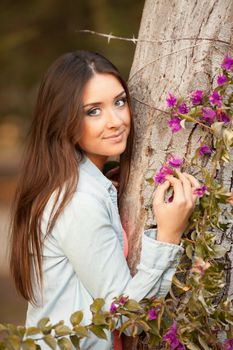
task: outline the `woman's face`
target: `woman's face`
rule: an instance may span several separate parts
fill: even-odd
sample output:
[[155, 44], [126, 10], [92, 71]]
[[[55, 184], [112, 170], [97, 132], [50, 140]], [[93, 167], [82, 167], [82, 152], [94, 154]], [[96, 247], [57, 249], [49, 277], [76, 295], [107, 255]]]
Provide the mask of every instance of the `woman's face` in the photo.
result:
[[84, 115], [83, 122], [83, 131], [80, 139], [78, 143], [81, 148], [95, 165], [102, 170], [102, 169], [107, 157], [119, 155], [124, 152], [126, 145], [130, 129], [130, 112], [125, 91], [118, 79], [113, 74], [95, 74], [87, 83], [84, 89], [83, 100], [83, 111]]

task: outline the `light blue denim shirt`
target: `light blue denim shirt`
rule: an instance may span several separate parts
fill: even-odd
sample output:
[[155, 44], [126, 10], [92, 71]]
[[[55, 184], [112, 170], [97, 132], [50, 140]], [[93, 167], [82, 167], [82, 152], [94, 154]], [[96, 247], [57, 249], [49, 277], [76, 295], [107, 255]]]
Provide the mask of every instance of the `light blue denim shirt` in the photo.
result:
[[[35, 286], [36, 296], [38, 303], [36, 307], [30, 304], [28, 306], [26, 326], [35, 326], [42, 317], [50, 317], [51, 322], [55, 323], [60, 320], [64, 320], [66, 324], [70, 324], [69, 318], [72, 313], [78, 310], [82, 310], [84, 314], [83, 324], [89, 323], [91, 318], [90, 306], [94, 298], [104, 298], [106, 303], [104, 308], [108, 309], [114, 297], [124, 294], [138, 301], [145, 297], [155, 296], [160, 297], [166, 295], [171, 285], [171, 281], [183, 250], [182, 246], [156, 241], [154, 230], [148, 230], [143, 233], [141, 255], [136, 274], [132, 278], [123, 252], [124, 246], [122, 227], [117, 206], [117, 192], [111, 181], [105, 177], [102, 173], [86, 156], [80, 165], [80, 174], [77, 189], [72, 199], [58, 219], [51, 233], [44, 241], [43, 256], [43, 288], [42, 292]], [[108, 340], [101, 340], [93, 335], [81, 341], [81, 348], [85, 350], [113, 350], [111, 332], [107, 333]], [[45, 208], [41, 230], [45, 233], [53, 202], [53, 195]], [[42, 349], [48, 348], [42, 343]]]

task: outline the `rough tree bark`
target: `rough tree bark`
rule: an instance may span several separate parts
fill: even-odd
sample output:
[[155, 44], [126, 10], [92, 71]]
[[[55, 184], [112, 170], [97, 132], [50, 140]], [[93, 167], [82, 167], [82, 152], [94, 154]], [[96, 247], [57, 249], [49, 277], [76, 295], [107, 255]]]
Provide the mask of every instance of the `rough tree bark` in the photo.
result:
[[[170, 90], [177, 96], [185, 96], [194, 89], [210, 89], [213, 83], [213, 78], [216, 74], [216, 67], [220, 66], [224, 56], [233, 44], [233, 0], [146, 0], [144, 7], [134, 59], [128, 83], [133, 100], [136, 139], [134, 150], [129, 184], [123, 201], [121, 205], [121, 213], [123, 224], [129, 236], [129, 264], [133, 274], [139, 257], [140, 251], [141, 234], [144, 229], [154, 223], [150, 207], [153, 189], [146, 180], [154, 174], [166, 160], [169, 152], [190, 159], [197, 145], [200, 134], [199, 128], [187, 129], [172, 137], [171, 133], [167, 125], [167, 116], [161, 112], [165, 107], [165, 97]], [[233, 184], [232, 172], [233, 164], [229, 164], [223, 172], [218, 173], [217, 177], [223, 181], [227, 189], [232, 190]], [[226, 293], [233, 294], [233, 272], [231, 263], [231, 269], [228, 275], [228, 284]], [[232, 244], [232, 228], [224, 237], [220, 237], [230, 248]], [[232, 249], [229, 255], [229, 263], [233, 261]], [[125, 344], [124, 349], [133, 349], [132, 342], [129, 346]]]

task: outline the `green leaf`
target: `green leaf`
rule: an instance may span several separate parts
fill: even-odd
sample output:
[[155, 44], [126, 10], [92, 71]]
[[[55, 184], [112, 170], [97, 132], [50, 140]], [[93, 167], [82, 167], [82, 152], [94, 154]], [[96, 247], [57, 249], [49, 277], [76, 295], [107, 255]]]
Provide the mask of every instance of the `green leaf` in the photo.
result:
[[211, 350], [211, 349], [207, 344], [203, 338], [199, 335], [198, 334], [198, 339], [200, 344], [204, 349], [205, 350]]
[[0, 340], [0, 350], [8, 350], [6, 346], [5, 342], [4, 342]]
[[43, 338], [44, 341], [51, 349], [56, 350], [57, 345], [57, 341], [56, 340], [53, 336], [49, 334], [50, 335], [45, 335]]
[[94, 313], [96, 313], [100, 311], [105, 303], [104, 299], [100, 298], [96, 298], [98, 299], [95, 299], [93, 303], [90, 306], [90, 310]]
[[125, 308], [129, 310], [130, 311], [141, 311], [142, 309], [142, 308], [139, 303], [132, 299], [129, 299], [125, 304]]
[[188, 349], [193, 350], [201, 350], [201, 348], [200, 348], [192, 342], [190, 340], [186, 345]]
[[211, 125], [211, 129], [213, 130], [214, 135], [218, 138], [222, 137], [223, 129], [224, 122], [216, 122]]
[[233, 130], [225, 129], [224, 128], [223, 134], [223, 138], [224, 142], [227, 147], [231, 147], [233, 144]]
[[55, 327], [55, 332], [57, 336], [63, 336], [71, 334], [71, 332], [72, 332], [70, 328], [64, 325], [57, 325], [59, 326]]
[[88, 329], [87, 331], [86, 327], [79, 325], [78, 325], [74, 327], [74, 330], [77, 335], [77, 336], [82, 337], [88, 337]]
[[20, 337], [23, 338], [25, 334], [26, 330], [26, 327], [22, 326], [17, 326], [17, 331]]
[[40, 329], [36, 327], [30, 327], [28, 328], [27, 329], [25, 335], [28, 336], [37, 334], [41, 333], [41, 329]]
[[119, 330], [120, 332], [121, 335], [130, 325], [131, 327], [131, 322], [129, 321], [127, 321], [123, 323]]
[[137, 324], [133, 324], [132, 326], [131, 335], [132, 337], [136, 337], [140, 332], [139, 328]]
[[67, 338], [62, 338], [57, 340], [59, 341], [57, 342], [61, 350], [71, 350], [73, 349], [72, 344]]
[[48, 326], [48, 324], [50, 320], [48, 317], [44, 317], [46, 318], [42, 318], [37, 324], [37, 327], [43, 329], [47, 324]]
[[8, 331], [8, 327], [5, 325], [4, 324], [0, 324], [0, 332], [7, 331]]
[[193, 252], [193, 248], [192, 244], [190, 244], [186, 247], [185, 251], [187, 256], [191, 261], [192, 259]]
[[107, 324], [106, 320], [104, 315], [102, 314], [97, 313], [97, 315], [96, 313], [93, 317], [93, 323], [96, 325], [100, 325]]
[[33, 339], [26, 339], [26, 340], [22, 342], [22, 346], [23, 350], [36, 350], [36, 345]]
[[80, 350], [81, 349], [80, 346], [80, 339], [75, 335], [71, 335], [70, 338], [71, 341], [74, 346], [75, 346], [76, 350]]
[[145, 321], [141, 320], [137, 321], [136, 323], [142, 327], [145, 332], [148, 332], [151, 328]]
[[225, 255], [227, 251], [227, 249], [222, 246], [218, 245], [214, 245], [213, 249], [214, 248], [215, 257], [218, 258], [222, 258], [224, 255], [225, 257]]
[[154, 181], [153, 178], [149, 178], [145, 180], [150, 184], [148, 185], [154, 185]]
[[77, 325], [82, 321], [83, 317], [83, 313], [82, 311], [78, 311], [74, 313], [73, 313], [70, 318], [70, 321], [74, 327], [75, 326]]
[[97, 337], [103, 339], [107, 339], [107, 337], [104, 331], [101, 326], [92, 325], [91, 327], [90, 325], [90, 331], [94, 333]]
[[174, 274], [172, 281], [173, 284], [177, 287], [183, 290], [183, 291], [187, 291], [191, 289], [191, 286], [187, 286], [178, 280], [178, 279]]
[[13, 348], [13, 350], [20, 350], [20, 347], [21, 341], [20, 337], [15, 335], [12, 335], [8, 337], [7, 340], [7, 341], [10, 345], [9, 349]]

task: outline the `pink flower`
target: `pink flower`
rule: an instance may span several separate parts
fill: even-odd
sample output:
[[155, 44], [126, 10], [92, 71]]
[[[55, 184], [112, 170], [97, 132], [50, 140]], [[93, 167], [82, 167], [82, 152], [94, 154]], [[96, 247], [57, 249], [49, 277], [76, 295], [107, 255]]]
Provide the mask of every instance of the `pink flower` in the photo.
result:
[[206, 107], [202, 109], [202, 113], [203, 113], [202, 119], [206, 122], [210, 124], [212, 124], [214, 121], [216, 114], [214, 110], [210, 108]]
[[208, 262], [206, 262], [200, 258], [199, 257], [195, 257], [195, 262], [191, 270], [192, 272], [197, 273], [201, 275], [204, 275], [206, 270], [212, 265], [207, 261]]
[[179, 340], [177, 336], [177, 326], [175, 322], [173, 324], [166, 333], [163, 337], [163, 341], [167, 342], [170, 346], [170, 349], [184, 350], [184, 347]]
[[222, 86], [226, 81], [227, 83], [227, 78], [223, 73], [221, 76], [220, 74], [217, 78], [217, 82], [218, 86]]
[[154, 175], [153, 179], [156, 184], [162, 184], [164, 183], [166, 179], [165, 178], [166, 174], [161, 170], [163, 168], [161, 168], [159, 172], [158, 172]]
[[206, 155], [210, 155], [212, 153], [212, 149], [207, 145], [206, 144], [202, 144], [200, 148], [199, 149], [199, 154], [202, 156]]
[[183, 103], [178, 106], [178, 111], [182, 114], [187, 114], [189, 112], [189, 108], [187, 107], [186, 103]]
[[201, 90], [196, 90], [191, 93], [191, 98], [193, 105], [198, 105], [202, 103], [203, 95], [203, 91]]
[[224, 350], [233, 350], [233, 338], [225, 340], [224, 345]]
[[168, 107], [172, 108], [177, 104], [177, 100], [173, 94], [172, 93], [168, 93], [168, 96], [166, 100]]
[[119, 300], [119, 304], [122, 305], [124, 305], [126, 302], [126, 298], [125, 297], [121, 297]]
[[232, 69], [231, 68], [233, 67], [233, 58], [229, 57], [228, 53], [227, 53], [221, 66], [222, 68], [228, 71]]
[[168, 123], [171, 129], [172, 133], [176, 133], [177, 132], [181, 129], [182, 129], [180, 122], [181, 124], [181, 120], [176, 116], [174, 116]]
[[173, 170], [169, 167], [167, 165], [163, 165], [161, 169], [161, 170], [164, 174], [168, 174], [173, 175]]
[[110, 308], [110, 313], [115, 313], [117, 310], [117, 305], [113, 302], [112, 301]]
[[208, 187], [204, 185], [200, 187], [193, 190], [193, 194], [195, 194], [199, 197], [202, 197], [204, 195], [208, 188], [206, 188]]
[[154, 309], [150, 309], [147, 313], [148, 317], [150, 321], [153, 320], [155, 320], [157, 317], [159, 310], [158, 308], [152, 308]]
[[218, 121], [226, 123], [230, 122], [230, 117], [221, 109], [217, 109], [217, 117]]
[[209, 101], [210, 101], [212, 105], [218, 105], [216, 106], [221, 107], [222, 103], [221, 98], [222, 100], [222, 98], [217, 91], [214, 91], [209, 97]]
[[173, 154], [169, 159], [169, 163], [168, 163], [171, 167], [176, 168], [180, 168], [182, 166], [183, 162], [183, 160], [177, 157], [177, 159]]

